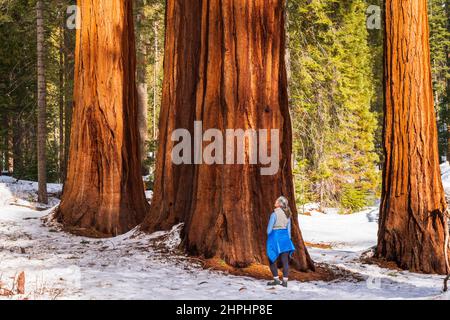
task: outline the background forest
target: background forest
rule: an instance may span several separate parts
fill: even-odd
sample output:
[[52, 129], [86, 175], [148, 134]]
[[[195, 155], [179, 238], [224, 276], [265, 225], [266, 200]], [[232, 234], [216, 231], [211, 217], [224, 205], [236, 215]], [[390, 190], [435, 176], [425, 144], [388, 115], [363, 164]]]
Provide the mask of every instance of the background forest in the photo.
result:
[[[381, 185], [381, 169], [383, 158], [382, 138], [383, 82], [383, 38], [380, 1], [370, 0], [289, 0], [287, 10], [288, 51], [287, 56], [290, 102], [294, 133], [294, 171], [297, 206], [316, 201], [323, 207], [331, 206], [341, 208], [341, 213], [352, 213], [372, 204], [379, 198]], [[75, 38], [73, 0], [41, 0], [44, 29], [37, 28], [36, 0], [0, 0], [0, 170], [21, 179], [37, 181], [38, 177], [38, 163], [46, 166], [47, 182], [60, 182], [64, 181], [71, 119]], [[143, 175], [150, 175], [148, 188], [152, 187], [152, 177], [158, 134], [157, 130], [162, 81], [164, 38], [164, 0], [135, 0], [135, 24], [137, 47], [137, 76], [140, 110], [140, 131], [146, 156], [142, 170]], [[429, 0], [431, 55], [436, 111], [438, 115], [439, 141], [441, 161], [447, 161], [450, 150], [450, 25], [450, 4], [448, 0]], [[38, 154], [38, 114], [44, 110], [46, 117], [44, 139], [46, 152]], [[45, 77], [45, 99], [38, 99], [38, 68]], [[43, 52], [44, 63], [38, 66], [38, 52]], [[40, 32], [44, 41], [37, 41]]]

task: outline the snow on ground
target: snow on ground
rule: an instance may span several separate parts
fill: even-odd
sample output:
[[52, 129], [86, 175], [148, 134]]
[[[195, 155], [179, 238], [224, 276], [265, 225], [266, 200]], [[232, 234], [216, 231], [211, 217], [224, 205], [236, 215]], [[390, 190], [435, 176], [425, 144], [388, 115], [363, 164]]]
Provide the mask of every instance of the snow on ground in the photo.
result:
[[[24, 270], [26, 277], [26, 293], [13, 299], [188, 299], [430, 299], [449, 299], [449, 295], [441, 294], [443, 277], [413, 274], [408, 272], [383, 269], [378, 266], [363, 264], [359, 261], [361, 254], [376, 244], [377, 210], [372, 208], [357, 214], [345, 216], [330, 212], [326, 215], [315, 213], [310, 216], [300, 216], [299, 220], [306, 242], [332, 244], [333, 250], [309, 248], [312, 257], [316, 262], [334, 265], [361, 275], [364, 281], [339, 280], [331, 282], [317, 282], [301, 283], [292, 281], [287, 289], [280, 287], [273, 289], [267, 287], [266, 282], [245, 277], [232, 276], [204, 269], [181, 254], [173, 251], [179, 241], [179, 226], [167, 233], [161, 232], [151, 235], [143, 235], [134, 230], [124, 235], [111, 239], [91, 239], [75, 236], [61, 232], [56, 224], [43, 222], [52, 210], [39, 212], [16, 204], [19, 200], [31, 203], [35, 198], [36, 184], [22, 181], [16, 183], [14, 179], [0, 177], [0, 282], [4, 288], [11, 288], [15, 277]], [[49, 187], [55, 193], [61, 190], [61, 186], [53, 185]]]
[[[6, 205], [13, 203], [17, 205], [30, 206], [35, 206], [39, 208], [46, 207], [41, 205], [36, 205], [37, 199], [37, 191], [38, 186], [37, 182], [26, 181], [20, 180], [19, 181], [11, 177], [5, 176], [0, 176], [0, 207]], [[56, 195], [62, 191], [62, 184], [47, 184], [47, 190], [50, 196], [49, 203], [50, 207], [58, 204], [58, 200], [50, 195]]]
[[299, 221], [301, 230], [306, 241], [316, 244], [328, 244], [335, 248], [339, 248], [340, 250], [357, 251], [364, 250], [376, 245], [376, 241], [378, 228], [378, 208], [374, 207], [361, 212], [349, 215], [342, 215], [335, 212], [326, 214], [316, 212], [312, 212], [311, 216], [299, 215]]
[[440, 169], [441, 167], [442, 180], [444, 189], [447, 195], [450, 195], [450, 166], [449, 162], [444, 162], [446, 163], [441, 164]]

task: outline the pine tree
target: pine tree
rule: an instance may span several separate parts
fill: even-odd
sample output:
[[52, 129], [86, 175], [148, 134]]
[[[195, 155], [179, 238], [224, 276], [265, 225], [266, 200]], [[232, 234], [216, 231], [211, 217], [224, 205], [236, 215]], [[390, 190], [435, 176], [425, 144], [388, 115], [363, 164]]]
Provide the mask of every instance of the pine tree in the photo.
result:
[[365, 20], [366, 7], [364, 1], [354, 0], [345, 3], [327, 0], [308, 1], [290, 2], [290, 13], [289, 17], [291, 74], [290, 83], [291, 101], [294, 117], [294, 147], [297, 163], [303, 163], [303, 169], [297, 174], [311, 177], [305, 192], [313, 196], [305, 201], [318, 201], [323, 205], [338, 205], [346, 212], [355, 211], [370, 203], [369, 199], [377, 194], [378, 174], [375, 167], [377, 160], [374, 143], [374, 133], [377, 126], [376, 118], [371, 109], [371, 101], [374, 93], [372, 66]]
[[[164, 16], [165, 0], [140, 0], [135, 2], [136, 4], [135, 8], [137, 53], [137, 75], [140, 106], [140, 127], [141, 145], [143, 166], [142, 171], [144, 175], [154, 173], [154, 156], [157, 146], [157, 127], [161, 101], [163, 66], [162, 59], [164, 47]], [[149, 151], [153, 157], [148, 157]]]
[[430, 27], [430, 43], [431, 59], [432, 75], [434, 99], [434, 103], [438, 118], [439, 148], [441, 159], [446, 158], [450, 147], [448, 143], [450, 135], [450, 100], [448, 96], [449, 90], [448, 86], [450, 78], [450, 66], [448, 62], [450, 49], [450, 23], [447, 11], [450, 4], [449, 0], [428, 0], [428, 12]]

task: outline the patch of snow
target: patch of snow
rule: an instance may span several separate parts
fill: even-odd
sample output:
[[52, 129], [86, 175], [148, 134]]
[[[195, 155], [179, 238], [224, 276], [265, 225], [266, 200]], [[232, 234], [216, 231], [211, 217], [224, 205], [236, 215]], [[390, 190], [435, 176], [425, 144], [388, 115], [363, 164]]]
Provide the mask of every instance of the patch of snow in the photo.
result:
[[349, 215], [313, 213], [311, 216], [299, 215], [299, 222], [305, 241], [318, 244], [330, 244], [334, 248], [351, 251], [360, 251], [376, 245], [376, 241], [378, 228], [378, 208], [374, 207], [361, 212]]
[[153, 196], [153, 191], [149, 190], [147, 190], [146, 192], [145, 190], [145, 195], [147, 200], [151, 200]]
[[9, 200], [10, 202], [14, 197], [11, 191], [7, 186], [10, 184], [8, 183], [7, 182], [7, 177], [1, 176], [0, 177], [0, 208], [9, 204]]
[[24, 180], [19, 180], [6, 176], [0, 176], [0, 207], [14, 203], [14, 204], [24, 206], [30, 206], [33, 204], [40, 208], [52, 207], [58, 204], [59, 200], [51, 195], [56, 195], [62, 193], [62, 184], [47, 184], [47, 191], [50, 195], [49, 200], [49, 205], [45, 206], [37, 203], [37, 197], [38, 183]]
[[450, 195], [450, 165], [448, 161], [440, 165], [441, 173], [442, 177], [442, 181], [445, 192], [448, 195]]

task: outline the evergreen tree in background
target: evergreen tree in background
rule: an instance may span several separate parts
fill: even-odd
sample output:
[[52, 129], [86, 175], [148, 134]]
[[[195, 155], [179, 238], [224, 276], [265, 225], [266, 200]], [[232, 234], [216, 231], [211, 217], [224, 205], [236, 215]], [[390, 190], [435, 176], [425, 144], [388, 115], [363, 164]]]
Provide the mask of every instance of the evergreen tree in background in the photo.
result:
[[[9, 172], [17, 178], [37, 181], [37, 145], [36, 141], [37, 129], [37, 88], [36, 11], [32, 10], [36, 5], [36, 0], [14, 0], [8, 1], [0, 0], [0, 40], [2, 44], [0, 51], [0, 171]], [[47, 175], [48, 182], [64, 182], [70, 139], [71, 118], [73, 101], [73, 78], [75, 35], [76, 30], [67, 26], [69, 19], [73, 22], [74, 11], [68, 11], [69, 6], [76, 4], [76, 0], [44, 0], [44, 32], [46, 52], [45, 56], [46, 98], [47, 107], [46, 118], [47, 135], [46, 133]], [[135, 16], [137, 20], [138, 9], [142, 8], [143, 17], [140, 30], [136, 27], [136, 34], [140, 32], [146, 36], [138, 39], [138, 48], [144, 48], [147, 52], [140, 61], [140, 70], [145, 69], [145, 79], [148, 86], [148, 129], [150, 133], [147, 145], [156, 146], [154, 135], [158, 121], [153, 117], [158, 117], [162, 82], [164, 30], [164, 0], [140, 0], [141, 8], [136, 4]], [[149, 151], [155, 151], [152, 146]], [[152, 162], [147, 162], [148, 168]]]
[[375, 150], [378, 156], [378, 166], [381, 171], [384, 161], [383, 138], [383, 129], [382, 131], [384, 115], [384, 97], [383, 92], [384, 88], [383, 77], [384, 67], [383, 58], [384, 38], [382, 16], [382, 9], [384, 4], [383, 0], [366, 0], [366, 11], [367, 19], [366, 23], [368, 31], [368, 40], [371, 56], [371, 61], [373, 77], [371, 82], [374, 88], [375, 93], [372, 98], [371, 105], [371, 111], [377, 116], [377, 128], [375, 131]]
[[438, 117], [439, 152], [441, 162], [445, 160], [450, 160], [450, 146], [448, 142], [450, 138], [450, 115], [449, 104], [450, 100], [449, 93], [450, 67], [449, 63], [450, 47], [450, 23], [448, 15], [450, 1], [446, 0], [428, 0], [428, 12], [430, 27], [430, 40], [431, 62], [435, 109], [437, 113]]
[[335, 96], [338, 107], [337, 114], [337, 139], [336, 144], [332, 151], [332, 158], [335, 162], [331, 162], [332, 171], [336, 173], [335, 185], [339, 186], [337, 198], [341, 207], [350, 211], [358, 211], [368, 204], [377, 194], [377, 186], [379, 185], [378, 172], [376, 165], [378, 159], [375, 151], [374, 136], [377, 125], [376, 116], [371, 110], [371, 103], [374, 93], [372, 66], [372, 56], [368, 42], [368, 33], [365, 26], [366, 16], [366, 7], [364, 1], [351, 1], [339, 4], [335, 12], [337, 17], [335, 21], [336, 26], [341, 21], [341, 25], [336, 35], [338, 46], [335, 57], [336, 61], [336, 92]]
[[0, 154], [1, 158], [0, 169], [21, 178], [37, 180], [37, 150], [36, 146], [37, 122], [37, 99], [36, 84], [37, 80], [36, 65], [36, 20], [34, 7], [35, 3], [28, 0], [18, 0], [16, 1], [0, 1], [0, 60]]
[[[141, 142], [141, 151], [143, 167], [142, 170], [143, 174], [153, 173], [158, 134], [158, 122], [160, 110], [162, 87], [164, 44], [164, 22], [165, 0], [136, 0], [134, 8], [135, 14], [135, 18], [137, 61], [137, 77], [139, 97], [139, 122]], [[150, 151], [151, 156], [148, 155]]]
[[323, 206], [339, 205], [345, 213], [355, 211], [369, 204], [370, 197], [377, 195], [378, 179], [379, 174], [376, 169], [377, 158], [374, 143], [374, 135], [377, 125], [376, 116], [370, 109], [374, 92], [371, 55], [368, 43], [368, 33], [366, 27], [366, 6], [364, 1], [356, 0], [344, 3], [327, 0], [290, 2], [289, 6], [290, 79], [290, 87], [292, 110], [294, 122], [294, 147], [297, 163], [296, 177], [309, 176], [308, 181], [302, 180], [301, 188], [297, 183], [297, 192], [304, 192], [308, 197], [297, 197], [303, 201], [318, 201]]

